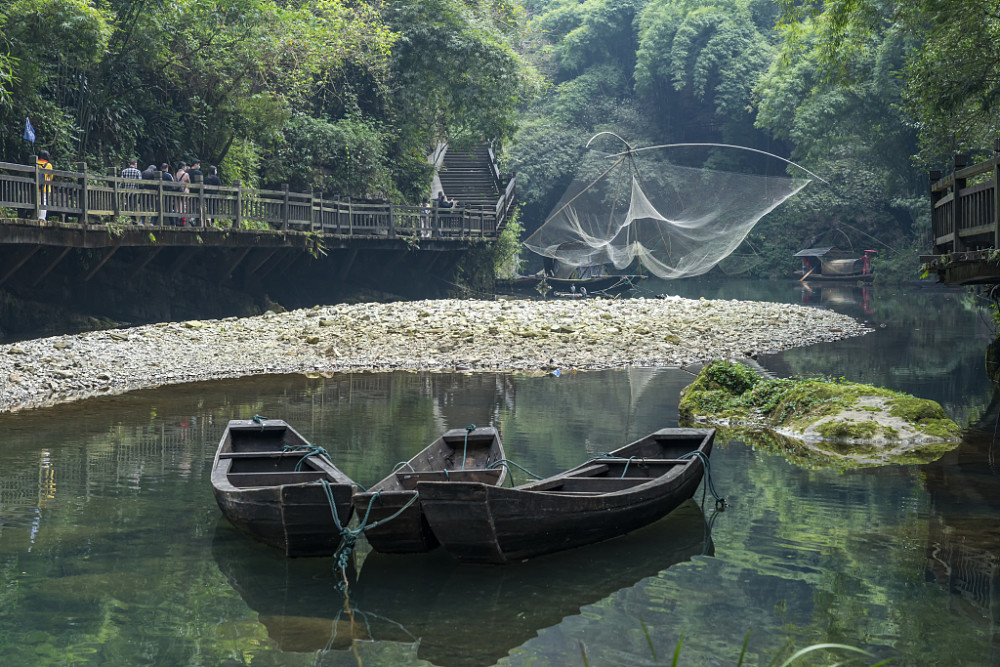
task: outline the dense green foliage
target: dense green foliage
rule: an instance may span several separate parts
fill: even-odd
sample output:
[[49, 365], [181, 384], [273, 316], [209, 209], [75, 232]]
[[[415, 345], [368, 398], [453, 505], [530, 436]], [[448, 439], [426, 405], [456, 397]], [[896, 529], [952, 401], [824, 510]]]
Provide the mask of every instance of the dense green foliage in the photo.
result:
[[[894, 267], [900, 279], [917, 277], [915, 253], [924, 247], [929, 226], [926, 166], [957, 147], [990, 148], [995, 130], [991, 82], [994, 21], [975, 23], [985, 8], [944, 11], [949, 3], [926, 0], [911, 5], [854, 0], [836, 3], [745, 0], [601, 0], [535, 0], [528, 5], [534, 13], [531, 56], [554, 83], [540, 102], [528, 112], [513, 153], [525, 202], [525, 227], [530, 231], [543, 221], [569, 184], [569, 167], [589, 162], [583, 146], [598, 130], [613, 129], [635, 146], [693, 142], [722, 142], [778, 153], [823, 176], [762, 221], [748, 238], [748, 250], [763, 258], [755, 270], [760, 275], [786, 274], [796, 267], [792, 254], [803, 247], [824, 245], [880, 251], [882, 268]], [[704, 149], [670, 149], [669, 158], [677, 162], [773, 174], [784, 171], [786, 166], [742, 151]], [[958, 68], [936, 66], [959, 58]], [[971, 27], [963, 39], [957, 38], [965, 25]]]
[[84, 160], [93, 168], [120, 167], [128, 155], [138, 155], [142, 166], [199, 157], [203, 162], [221, 164], [224, 179], [266, 186], [287, 182], [296, 190], [321, 189], [328, 193], [417, 199], [429, 190], [431, 173], [425, 157], [436, 140], [468, 141], [485, 137], [503, 140], [512, 134], [518, 105], [531, 93], [535, 76], [510, 44], [520, 17], [510, 6], [442, 0], [383, 4], [324, 0], [18, 0], [0, 9], [0, 139], [4, 160], [24, 161], [32, 148], [21, 140], [25, 117], [30, 117], [38, 135], [35, 149], [49, 149], [58, 167]]
[[[914, 277], [929, 224], [925, 170], [955, 150], [991, 150], [1000, 102], [996, 8], [979, 0], [968, 3], [783, 0], [523, 0], [523, 4], [477, 0], [407, 0], [385, 4], [323, 0], [16, 0], [0, 7], [0, 149], [6, 161], [23, 161], [32, 148], [20, 139], [25, 117], [31, 117], [39, 137], [35, 147], [52, 151], [57, 167], [84, 160], [93, 168], [120, 167], [125, 157], [136, 153], [144, 164], [197, 157], [221, 165], [225, 179], [353, 195], [417, 199], [427, 191], [432, 173], [425, 156], [440, 139], [461, 145], [487, 138], [506, 143], [505, 159], [517, 174], [524, 230], [529, 234], [543, 221], [576, 175], [597, 170], [603, 158], [585, 145], [596, 132], [612, 129], [636, 147], [684, 142], [734, 144], [786, 156], [823, 177], [760, 222], [746, 241], [761, 275], [785, 274], [795, 267], [794, 251], [812, 245], [878, 249], [882, 268], [895, 266], [901, 278]], [[799, 170], [755, 153], [715, 148], [671, 149], [670, 161], [775, 175]]]

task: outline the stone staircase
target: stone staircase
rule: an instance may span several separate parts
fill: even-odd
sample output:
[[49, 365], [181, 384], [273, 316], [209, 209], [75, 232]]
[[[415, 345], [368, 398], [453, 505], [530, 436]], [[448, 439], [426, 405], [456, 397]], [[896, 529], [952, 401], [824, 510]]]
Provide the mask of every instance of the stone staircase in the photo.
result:
[[449, 198], [456, 200], [459, 206], [495, 209], [500, 196], [498, 188], [498, 174], [497, 167], [486, 144], [481, 144], [473, 148], [460, 151], [450, 148], [446, 152], [442, 165], [438, 173], [442, 189]]

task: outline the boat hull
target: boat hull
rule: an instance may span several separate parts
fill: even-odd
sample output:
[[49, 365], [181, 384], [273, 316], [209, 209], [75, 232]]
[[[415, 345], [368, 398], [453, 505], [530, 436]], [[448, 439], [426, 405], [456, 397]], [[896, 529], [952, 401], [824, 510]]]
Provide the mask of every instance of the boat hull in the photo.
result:
[[[604, 464], [584, 465], [545, 481], [514, 488], [503, 488], [474, 483], [449, 483], [422, 482], [418, 486], [424, 513], [433, 532], [452, 556], [464, 561], [498, 563], [510, 562], [598, 542], [627, 533], [667, 515], [694, 494], [703, 477], [704, 465], [698, 457], [675, 463], [654, 464], [643, 470], [640, 458], [635, 460], [631, 472], [623, 466], [633, 444], [612, 453], [608, 463], [617, 458], [627, 477], [619, 477]], [[668, 435], [682, 435], [706, 456], [710, 454], [714, 433], [713, 429], [664, 429], [643, 440]], [[645, 453], [650, 460], [676, 461], [677, 452], [673, 454]], [[545, 489], [558, 483], [558, 490]]]
[[[309, 446], [303, 438], [282, 420], [266, 420], [263, 425], [247, 420], [232, 420], [227, 427], [213, 465], [212, 482], [216, 501], [225, 518], [242, 532], [264, 543], [281, 550], [289, 557], [330, 556], [338, 549], [341, 535], [333, 516], [335, 510], [341, 526], [347, 526], [353, 511], [352, 497], [357, 486], [323, 456], [304, 456], [309, 450], [284, 452], [286, 446]], [[323, 481], [327, 482], [333, 501], [332, 508]]]
[[[572, 293], [572, 287], [578, 288], [583, 287], [590, 291], [609, 290], [627, 290], [634, 289], [637, 283], [647, 277], [635, 274], [622, 274], [580, 279], [573, 279], [548, 277], [544, 279], [554, 292], [565, 293]], [[513, 289], [519, 289], [523, 290], [536, 288], [543, 279], [535, 277], [525, 277], [507, 281], [498, 281], [498, 285], [504, 286]]]
[[365, 526], [365, 536], [374, 550], [383, 553], [416, 553], [429, 551], [438, 547], [439, 542], [424, 516], [422, 506], [416, 488], [420, 480], [469, 481], [493, 485], [502, 484], [506, 478], [506, 468], [486, 469], [489, 465], [504, 458], [503, 446], [494, 428], [478, 428], [466, 434], [466, 429], [456, 429], [447, 432], [408, 461], [404, 469], [391, 474], [371, 487], [369, 491], [355, 494], [353, 499], [355, 510]]

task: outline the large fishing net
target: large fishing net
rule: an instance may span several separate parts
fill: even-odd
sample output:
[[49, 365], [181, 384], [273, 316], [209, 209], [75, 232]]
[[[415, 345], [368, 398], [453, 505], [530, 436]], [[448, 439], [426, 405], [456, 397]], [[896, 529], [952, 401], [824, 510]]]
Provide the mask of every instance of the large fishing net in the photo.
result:
[[722, 262], [721, 268], [732, 274], [752, 264], [753, 251], [747, 252], [744, 240], [760, 219], [809, 183], [809, 179], [784, 176], [784, 164], [775, 176], [676, 165], [669, 161], [667, 147], [640, 149], [601, 158], [601, 167], [583, 167], [545, 223], [523, 243], [527, 248], [549, 259], [545, 266], [589, 270], [609, 264], [621, 271], [636, 262], [656, 276], [669, 279], [701, 275]]

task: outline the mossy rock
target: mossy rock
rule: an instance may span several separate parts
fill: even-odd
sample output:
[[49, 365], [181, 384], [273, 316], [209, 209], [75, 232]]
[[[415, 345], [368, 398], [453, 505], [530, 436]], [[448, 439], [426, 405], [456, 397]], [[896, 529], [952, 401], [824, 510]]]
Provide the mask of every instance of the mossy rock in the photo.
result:
[[[886, 463], [890, 459], [901, 463], [915, 449], [944, 444], [951, 450], [961, 439], [961, 430], [935, 402], [882, 388], [840, 380], [800, 379], [766, 379], [747, 366], [735, 362], [715, 361], [704, 368], [692, 384], [682, 391], [679, 412], [684, 422], [763, 428], [775, 435], [802, 441], [801, 451], [827, 452], [834, 458]], [[805, 444], [820, 441], [827, 444], [819, 447]]]
[[[919, 465], [933, 462], [955, 447], [955, 443], [950, 442], [928, 443], [915, 448], [907, 444], [887, 448], [873, 444], [849, 443], [833, 440], [808, 440], [783, 435], [765, 427], [720, 427], [716, 436], [716, 442], [741, 441], [756, 451], [780, 455], [796, 466], [811, 469], [828, 469], [833, 468], [844, 470], [890, 465]], [[696, 426], [695, 422], [682, 421], [680, 426]]]

